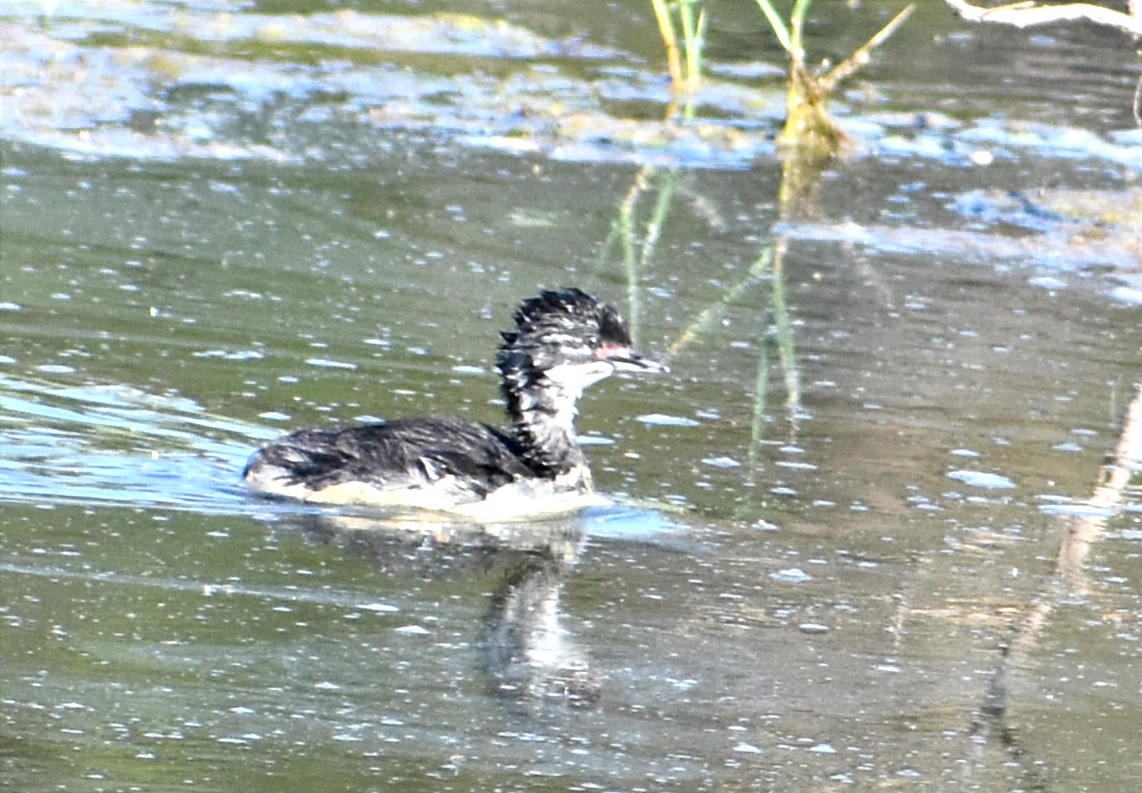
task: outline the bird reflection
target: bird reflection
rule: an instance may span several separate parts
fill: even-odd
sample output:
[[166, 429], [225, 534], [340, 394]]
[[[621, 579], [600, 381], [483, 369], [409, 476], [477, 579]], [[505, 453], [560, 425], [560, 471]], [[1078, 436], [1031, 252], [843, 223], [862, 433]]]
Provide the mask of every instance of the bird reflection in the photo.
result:
[[387, 571], [419, 578], [488, 576], [494, 584], [479, 634], [481, 661], [492, 694], [519, 702], [558, 702], [575, 707], [592, 704], [600, 695], [601, 683], [587, 653], [563, 624], [562, 596], [564, 584], [585, 543], [585, 530], [578, 515], [559, 516], [533, 523], [482, 524], [459, 522], [437, 522], [419, 517], [398, 520], [354, 515], [307, 514], [287, 516], [277, 525], [300, 533], [313, 543], [333, 545], [354, 556], [371, 559]]
[[573, 558], [533, 552], [517, 555], [491, 599], [491, 607], [485, 617], [481, 640], [487, 671], [498, 693], [528, 700], [559, 698], [573, 705], [589, 704], [598, 698], [602, 684], [591, 668], [586, 652], [562, 625], [560, 601], [564, 583]]

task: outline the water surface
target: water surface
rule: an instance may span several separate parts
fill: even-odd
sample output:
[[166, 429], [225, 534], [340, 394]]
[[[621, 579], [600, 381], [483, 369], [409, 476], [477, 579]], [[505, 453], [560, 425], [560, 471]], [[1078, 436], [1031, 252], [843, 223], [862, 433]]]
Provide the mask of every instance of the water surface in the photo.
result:
[[[1140, 496], [1136, 478], [1112, 510], [1088, 505], [1139, 379], [1138, 137], [1128, 109], [1138, 66], [1125, 42], [1083, 29], [1038, 35], [963, 26], [931, 6], [923, 8], [836, 106], [857, 144], [851, 159], [827, 171], [804, 215], [778, 217], [780, 167], [770, 143], [780, 116], [779, 58], [749, 7], [716, 10], [711, 30], [713, 77], [693, 125], [659, 121], [667, 95], [650, 11], [639, 3], [505, 7], [361, 4], [345, 11], [265, 3], [230, 11], [209, 3], [60, 3], [3, 10], [3, 235], [0, 241], [0, 579], [3, 782], [14, 790], [487, 790], [1126, 789], [1142, 774], [1137, 757]], [[248, 452], [287, 428], [429, 412], [500, 421], [492, 354], [516, 304], [541, 286], [577, 285], [619, 304], [644, 352], [670, 360], [670, 376], [603, 382], [582, 400], [580, 424], [598, 486], [617, 503], [564, 519], [491, 527], [388, 521], [249, 499], [237, 479]], [[829, 58], [854, 46], [889, 4], [868, 3], [814, 22], [814, 44]], [[1078, 574], [1060, 585], [1056, 552], [1080, 520], [1095, 518], [1098, 530]]]

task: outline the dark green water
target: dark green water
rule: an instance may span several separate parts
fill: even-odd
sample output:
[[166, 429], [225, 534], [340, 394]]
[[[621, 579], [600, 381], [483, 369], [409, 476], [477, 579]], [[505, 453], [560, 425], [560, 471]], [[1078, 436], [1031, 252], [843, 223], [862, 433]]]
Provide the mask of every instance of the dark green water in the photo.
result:
[[[657, 124], [665, 93], [652, 17], [644, 4], [448, 6], [480, 19], [433, 16], [435, 6], [374, 3], [343, 13], [278, 3], [224, 10], [209, 4], [8, 5], [0, 18], [0, 786], [15, 791], [223, 790], [1125, 790], [1136, 784], [1142, 506], [1136, 479], [1106, 514], [1079, 577], [1060, 589], [1053, 574], [1058, 545], [1083, 515], [1140, 376], [1138, 185], [1141, 144], [1128, 110], [1138, 63], [1124, 41], [1087, 30], [1030, 34], [961, 26], [934, 5], [924, 7], [836, 106], [859, 148], [826, 174], [805, 216], [777, 218], [780, 165], [772, 151], [781, 85], [745, 76], [781, 65], [750, 4], [716, 6], [710, 32], [713, 75], [696, 128]], [[287, 428], [427, 412], [499, 420], [492, 354], [514, 306], [541, 286], [579, 285], [620, 305], [645, 352], [670, 359], [669, 377], [603, 382], [583, 399], [580, 419], [597, 485], [618, 503], [563, 520], [486, 528], [377, 521], [248, 499], [237, 478], [248, 452]], [[866, 2], [860, 11], [821, 12], [813, 43], [832, 58], [869, 34], [891, 5]], [[1051, 606], [1010, 665], [1000, 654], [1036, 601]], [[1007, 684], [1002, 715], [987, 707], [997, 668]], [[778, 271], [759, 266], [776, 240], [784, 246]]]

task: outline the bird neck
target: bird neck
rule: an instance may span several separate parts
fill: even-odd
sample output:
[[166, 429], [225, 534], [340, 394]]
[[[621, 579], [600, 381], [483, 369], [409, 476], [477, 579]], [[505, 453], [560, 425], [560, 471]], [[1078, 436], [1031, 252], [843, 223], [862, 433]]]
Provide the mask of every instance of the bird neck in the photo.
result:
[[514, 435], [520, 446], [521, 456], [528, 466], [544, 477], [555, 479], [579, 471], [586, 480], [586, 489], [590, 487], [584, 456], [577, 442], [574, 424], [580, 392], [555, 383], [540, 373], [505, 363], [501, 365], [502, 389]]

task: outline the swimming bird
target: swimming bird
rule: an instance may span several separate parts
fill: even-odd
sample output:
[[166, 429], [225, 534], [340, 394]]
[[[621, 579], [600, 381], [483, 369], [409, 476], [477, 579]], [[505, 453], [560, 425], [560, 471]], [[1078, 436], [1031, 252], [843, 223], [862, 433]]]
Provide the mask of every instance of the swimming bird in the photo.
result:
[[666, 367], [637, 353], [618, 310], [576, 288], [546, 290], [522, 303], [514, 314], [515, 329], [503, 332], [496, 360], [510, 425], [507, 429], [445, 417], [403, 418], [333, 429], [296, 430], [262, 447], [251, 456], [242, 475], [247, 486], [256, 493], [317, 503], [356, 504], [478, 513], [482, 512], [524, 514], [549, 510], [553, 504], [574, 504], [576, 497], [589, 497], [593, 492], [591, 476], [575, 432], [576, 404], [584, 389], [616, 372], [663, 372]]

